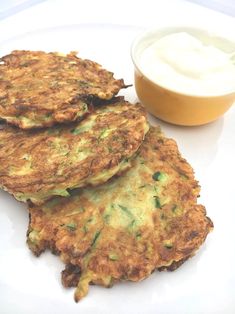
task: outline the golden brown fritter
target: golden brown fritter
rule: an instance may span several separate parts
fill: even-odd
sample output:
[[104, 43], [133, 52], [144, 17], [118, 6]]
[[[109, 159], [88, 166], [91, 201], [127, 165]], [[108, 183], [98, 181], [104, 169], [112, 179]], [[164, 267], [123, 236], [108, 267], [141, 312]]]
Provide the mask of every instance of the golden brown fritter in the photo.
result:
[[76, 55], [76, 51], [66, 55], [62, 55], [57, 53], [47, 53], [40, 51], [20, 51], [16, 50], [10, 54], [0, 58], [0, 118], [7, 120], [7, 121], [24, 129], [28, 129], [38, 127], [47, 127], [57, 123], [74, 121], [80, 119], [89, 112], [89, 108], [87, 99], [92, 96], [101, 99], [110, 99], [117, 94], [120, 89], [125, 87], [123, 80], [117, 80], [113, 78], [113, 73], [109, 72], [93, 61], [80, 59]]
[[54, 195], [69, 196], [69, 189], [91, 185], [97, 185], [105, 182], [114, 175], [130, 168], [130, 160], [140, 146], [149, 127], [146, 118], [146, 112], [140, 104], [133, 105], [123, 100], [115, 103], [99, 106], [81, 122], [70, 125], [58, 125], [49, 129], [25, 131], [6, 125], [0, 131], [0, 187], [12, 194], [20, 201], [30, 201], [36, 204], [40, 204]]
[[90, 283], [102, 285], [108, 287], [118, 281], [126, 280], [139, 281], [147, 277], [156, 269], [168, 268], [173, 270], [194, 254], [213, 227], [211, 220], [206, 216], [205, 208], [201, 205], [197, 205], [197, 199], [199, 188], [191, 167], [181, 156], [174, 140], [165, 138], [158, 128], [151, 128], [139, 150], [137, 156], [132, 162], [132, 167], [120, 177], [112, 179], [108, 182], [100, 186], [80, 190], [68, 199], [57, 197], [41, 206], [30, 206], [30, 222], [27, 241], [30, 248], [37, 256], [47, 248], [60, 256], [66, 267], [62, 274], [62, 281], [65, 286], [77, 286], [75, 293], [75, 300], [78, 301], [87, 294]]

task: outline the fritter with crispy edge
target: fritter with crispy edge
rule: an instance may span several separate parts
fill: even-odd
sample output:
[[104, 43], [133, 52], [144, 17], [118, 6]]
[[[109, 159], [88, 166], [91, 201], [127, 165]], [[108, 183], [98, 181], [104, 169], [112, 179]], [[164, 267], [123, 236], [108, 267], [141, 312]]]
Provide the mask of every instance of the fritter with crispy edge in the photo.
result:
[[7, 120], [10, 123], [19, 126], [20, 128], [27, 129], [38, 127], [47, 127], [57, 123], [74, 121], [80, 119], [89, 112], [88, 99], [92, 96], [99, 99], [110, 99], [119, 92], [120, 89], [126, 87], [122, 79], [118, 80], [114, 79], [113, 74], [103, 68], [95, 62], [78, 58], [75, 51], [65, 55], [54, 53], [47, 53], [40, 51], [18, 51], [16, 50], [0, 59], [0, 118]]
[[62, 273], [62, 281], [65, 286], [77, 286], [74, 300], [78, 301], [87, 294], [90, 283], [102, 285], [108, 287], [120, 280], [139, 281], [147, 277], [156, 269], [162, 270], [166, 268], [173, 270], [194, 254], [213, 227], [211, 220], [206, 216], [205, 208], [201, 205], [197, 205], [197, 199], [199, 188], [197, 181], [195, 181], [192, 168], [181, 156], [174, 140], [165, 138], [157, 128], [151, 128], [139, 150], [137, 157], [132, 162], [133, 166], [122, 176], [113, 179], [101, 186], [78, 191], [68, 199], [55, 198], [40, 207], [33, 206], [29, 207], [30, 215], [30, 222], [27, 241], [30, 249], [38, 256], [47, 248], [58, 254], [66, 265], [66, 269]]
[[70, 125], [58, 125], [49, 129], [24, 131], [7, 125], [0, 130], [0, 187], [12, 194], [18, 200], [24, 202], [28, 200], [39, 205], [54, 195], [69, 196], [68, 190], [89, 185], [97, 185], [107, 181], [114, 175], [122, 172], [131, 166], [130, 160], [139, 148], [149, 127], [146, 118], [146, 112], [140, 104], [133, 105], [123, 100], [116, 103], [100, 106], [91, 114], [81, 122]]

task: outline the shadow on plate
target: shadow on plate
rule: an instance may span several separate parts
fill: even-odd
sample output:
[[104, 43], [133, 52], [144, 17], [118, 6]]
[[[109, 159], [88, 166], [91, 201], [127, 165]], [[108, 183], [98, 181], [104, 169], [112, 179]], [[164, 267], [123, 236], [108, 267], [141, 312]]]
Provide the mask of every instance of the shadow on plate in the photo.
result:
[[219, 141], [223, 128], [224, 122], [224, 118], [219, 119], [206, 125], [190, 127], [173, 125], [169, 124], [151, 116], [149, 116], [149, 120], [151, 124], [156, 125], [160, 125], [162, 129], [166, 136], [175, 139], [184, 158], [186, 158], [191, 163], [193, 167], [204, 169], [213, 162], [216, 156], [218, 149]]

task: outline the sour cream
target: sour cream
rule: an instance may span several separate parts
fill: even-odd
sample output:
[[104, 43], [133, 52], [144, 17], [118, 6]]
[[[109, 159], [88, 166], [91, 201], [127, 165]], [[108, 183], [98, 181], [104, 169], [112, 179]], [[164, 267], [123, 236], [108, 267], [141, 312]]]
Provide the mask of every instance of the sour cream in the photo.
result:
[[185, 32], [179, 32], [164, 36], [153, 43], [143, 50], [139, 58], [139, 67], [143, 74], [147, 76], [151, 80], [162, 86], [178, 92], [201, 96], [217, 95], [235, 91], [235, 54], [228, 53], [211, 44], [203, 42], [199, 39]]

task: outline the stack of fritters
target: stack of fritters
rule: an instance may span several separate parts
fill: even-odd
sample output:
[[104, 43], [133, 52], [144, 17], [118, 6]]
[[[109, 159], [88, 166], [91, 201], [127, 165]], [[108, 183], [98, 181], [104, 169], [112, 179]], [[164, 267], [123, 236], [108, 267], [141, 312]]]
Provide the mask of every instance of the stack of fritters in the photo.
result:
[[45, 129], [23, 130], [3, 123], [0, 133], [0, 186], [18, 199], [29, 203], [30, 222], [28, 232], [28, 246], [38, 256], [47, 248], [60, 256], [66, 266], [62, 274], [63, 286], [76, 286], [75, 298], [76, 302], [86, 295], [90, 283], [110, 286], [117, 281], [124, 280], [138, 281], [147, 277], [156, 269], [166, 269], [173, 270], [195, 253], [213, 227], [211, 220], [206, 215], [205, 208], [197, 203], [199, 188], [191, 167], [180, 155], [175, 141], [165, 138], [159, 128], [149, 128], [143, 107], [139, 104], [133, 105], [122, 99], [113, 97], [124, 85], [123, 80], [115, 80], [112, 75], [94, 62], [78, 59], [74, 53], [64, 56], [52, 53], [17, 51], [1, 59], [5, 62], [0, 65], [3, 89], [0, 104], [0, 117], [22, 128], [53, 126]]

